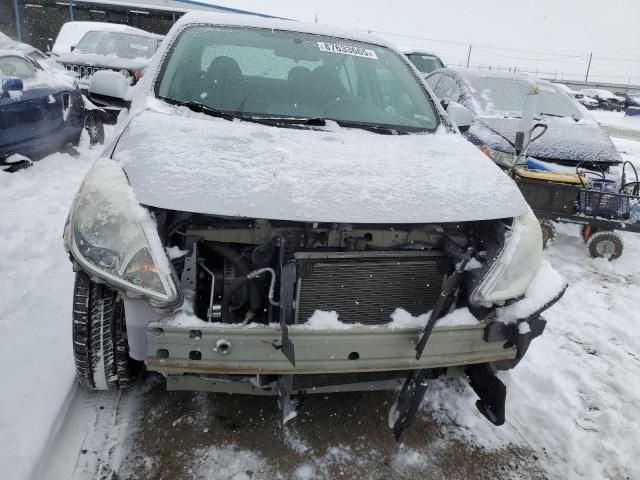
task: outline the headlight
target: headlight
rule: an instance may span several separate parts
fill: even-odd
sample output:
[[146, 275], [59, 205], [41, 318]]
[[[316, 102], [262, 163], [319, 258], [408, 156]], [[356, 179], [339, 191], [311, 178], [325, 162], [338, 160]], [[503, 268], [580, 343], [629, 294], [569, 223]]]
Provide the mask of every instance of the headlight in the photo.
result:
[[120, 72], [119, 73], [123, 75], [124, 77], [128, 79], [131, 75], [129, 71], [126, 69], [122, 69], [118, 71]]
[[481, 145], [477, 147], [486, 155], [490, 158], [496, 163], [501, 166], [511, 168], [513, 165], [514, 158], [513, 154], [510, 154], [503, 152], [491, 149], [485, 145]]
[[122, 169], [112, 159], [100, 158], [92, 167], [82, 185], [73, 204], [65, 231], [65, 240], [68, 251], [83, 268], [116, 287], [146, 297], [156, 306], [176, 305], [182, 301], [181, 292], [176, 286], [175, 275], [162, 246], [155, 223], [146, 209], [139, 205]]
[[494, 304], [501, 304], [506, 300], [516, 298], [523, 295], [540, 266], [542, 259], [542, 235], [538, 220], [530, 209], [525, 215], [514, 218], [513, 223], [505, 241], [504, 246], [498, 257], [491, 266], [481, 283], [472, 293], [470, 299], [472, 304], [488, 307]]

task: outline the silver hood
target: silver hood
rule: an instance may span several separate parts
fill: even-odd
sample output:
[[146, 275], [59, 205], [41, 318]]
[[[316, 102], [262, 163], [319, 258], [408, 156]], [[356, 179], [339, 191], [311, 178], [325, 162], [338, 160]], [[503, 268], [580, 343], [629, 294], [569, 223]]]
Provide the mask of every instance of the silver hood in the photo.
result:
[[112, 157], [123, 166], [140, 203], [159, 208], [226, 216], [317, 222], [363, 223], [433, 223], [484, 220], [522, 215], [528, 208], [515, 184], [490, 160], [461, 136], [442, 131], [435, 134], [385, 135], [334, 126], [318, 130], [282, 128], [208, 117], [183, 108], [163, 108], [165, 112], [146, 110], [134, 116], [118, 141]]

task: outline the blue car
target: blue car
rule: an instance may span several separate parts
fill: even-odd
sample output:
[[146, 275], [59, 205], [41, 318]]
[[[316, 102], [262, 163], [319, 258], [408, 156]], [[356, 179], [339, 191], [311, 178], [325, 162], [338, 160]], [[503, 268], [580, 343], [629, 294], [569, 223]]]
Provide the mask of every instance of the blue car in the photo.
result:
[[35, 159], [61, 149], [70, 144], [77, 145], [83, 128], [85, 111], [82, 97], [76, 82], [68, 76], [52, 70], [45, 69], [33, 60], [16, 50], [0, 50], [0, 170], [14, 170], [31, 161], [23, 158]]

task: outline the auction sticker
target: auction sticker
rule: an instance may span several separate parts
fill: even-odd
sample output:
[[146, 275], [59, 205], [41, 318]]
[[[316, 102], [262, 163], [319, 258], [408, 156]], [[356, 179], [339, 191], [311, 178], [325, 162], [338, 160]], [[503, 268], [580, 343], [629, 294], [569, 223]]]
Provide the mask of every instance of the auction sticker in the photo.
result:
[[351, 46], [332, 43], [322, 42], [317, 42], [320, 50], [326, 52], [342, 54], [366, 58], [374, 59], [378, 59], [375, 51], [358, 47]]

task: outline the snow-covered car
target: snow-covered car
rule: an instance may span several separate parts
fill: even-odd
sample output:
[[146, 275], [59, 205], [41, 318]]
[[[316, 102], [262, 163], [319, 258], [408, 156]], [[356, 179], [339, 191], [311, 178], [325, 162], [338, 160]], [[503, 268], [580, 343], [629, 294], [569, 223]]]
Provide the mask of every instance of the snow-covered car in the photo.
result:
[[[546, 324], [540, 314], [560, 297], [566, 284], [543, 258], [540, 226], [513, 182], [459, 134], [404, 56], [376, 37], [316, 25], [240, 16], [188, 13], [175, 24], [135, 92], [122, 130], [89, 171], [76, 197], [65, 228], [65, 243], [76, 272], [73, 315], [73, 343], [78, 381], [89, 389], [118, 389], [131, 385], [141, 364], [166, 376], [168, 388], [280, 396], [281, 421], [291, 417], [292, 394], [387, 388], [406, 383], [390, 416], [396, 436], [408, 425], [424, 393], [424, 380], [445, 375], [465, 375], [480, 398], [478, 409], [495, 424], [503, 423], [506, 390], [494, 370], [514, 368]], [[124, 93], [128, 85], [107, 72], [97, 72], [93, 83]]]
[[598, 107], [599, 103], [598, 101], [590, 97], [579, 91], [572, 89], [565, 84], [554, 82], [554, 86], [555, 85], [571, 97], [576, 99], [581, 105], [590, 110], [594, 109]]
[[583, 94], [594, 99], [598, 102], [598, 108], [615, 111], [620, 111], [624, 110], [625, 99], [606, 89], [592, 89], [588, 88], [580, 90]]
[[608, 136], [586, 111], [574, 102], [556, 85], [534, 77], [493, 71], [450, 67], [430, 74], [426, 80], [437, 97], [447, 103], [454, 102], [464, 107], [473, 119], [470, 129], [464, 133], [468, 140], [482, 149], [500, 166], [507, 168], [512, 166], [516, 133], [520, 127], [523, 103], [530, 82], [534, 80], [540, 91], [536, 109], [536, 118], [544, 121], [548, 128], [547, 132], [528, 148], [528, 155], [538, 160], [575, 168], [578, 164], [606, 171], [611, 166], [622, 163], [622, 159]]
[[[119, 72], [133, 85], [140, 79], [162, 40], [162, 36], [129, 26], [116, 24], [108, 24], [97, 22], [80, 22], [92, 24], [92, 28], [84, 33], [77, 43], [69, 47], [71, 52], [59, 54], [55, 59], [68, 70], [75, 73], [83, 92], [88, 89], [92, 75], [97, 71], [106, 70]], [[63, 28], [74, 23], [64, 24]]]
[[0, 102], [0, 170], [14, 170], [29, 164], [30, 158], [50, 153], [70, 143], [77, 144], [83, 127], [84, 111], [83, 100], [78, 87], [74, 80], [62, 73], [45, 70], [35, 61], [16, 50], [0, 51], [0, 79], [1, 83]]
[[[455, 107], [473, 119], [470, 128], [464, 132], [465, 137], [499, 165], [515, 177], [530, 205], [542, 221], [544, 244], [550, 243], [555, 236], [554, 222], [574, 223], [582, 226], [582, 235], [592, 257], [618, 258], [622, 254], [623, 246], [622, 239], [613, 232], [633, 227], [624, 223], [630, 214], [628, 200], [617, 197], [627, 183], [624, 169], [617, 168], [624, 162], [608, 135], [584, 108], [567, 95], [559, 86], [535, 77], [490, 71], [459, 68], [446, 68], [432, 73], [426, 79], [436, 96], [450, 108]], [[533, 84], [537, 99], [535, 107], [531, 112], [534, 121], [544, 130], [543, 135], [527, 146], [526, 154], [519, 158], [518, 133], [522, 131], [523, 104]], [[611, 222], [594, 218], [604, 216], [621, 221]], [[613, 195], [603, 196], [603, 190]], [[580, 192], [588, 187], [589, 193]]]
[[425, 75], [445, 66], [443, 62], [437, 54], [428, 50], [414, 47], [400, 47], [399, 49], [413, 64], [417, 68], [419, 72]]
[[47, 55], [38, 49], [26, 43], [16, 41], [4, 34], [0, 32], [0, 50], [14, 50], [19, 52], [40, 65], [43, 69], [47, 70], [66, 71], [63, 67]]

